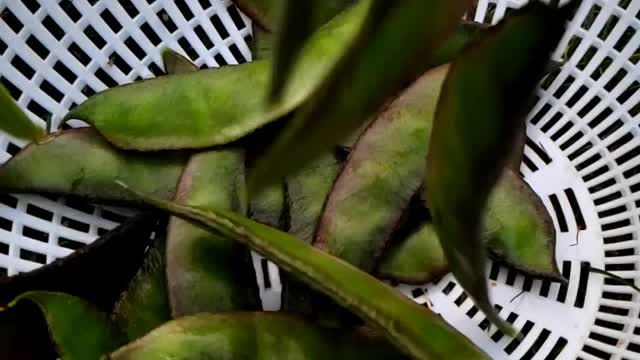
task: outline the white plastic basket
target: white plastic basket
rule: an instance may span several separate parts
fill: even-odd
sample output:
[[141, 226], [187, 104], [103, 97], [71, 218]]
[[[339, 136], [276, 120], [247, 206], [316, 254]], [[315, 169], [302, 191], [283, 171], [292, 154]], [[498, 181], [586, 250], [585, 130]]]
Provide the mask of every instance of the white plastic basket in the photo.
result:
[[[495, 359], [640, 359], [640, 298], [634, 291], [588, 271], [588, 265], [607, 270], [637, 283], [640, 278], [640, 91], [640, 0], [584, 0], [554, 56], [568, 61], [561, 71], [552, 75], [538, 91], [538, 101], [530, 113], [527, 146], [521, 172], [550, 209], [557, 231], [557, 260], [564, 276], [571, 280], [567, 286], [534, 279], [494, 264], [488, 264], [492, 297], [502, 316], [513, 322], [526, 335], [521, 342], [501, 335], [487, 321], [450, 275], [436, 283], [419, 287], [398, 285], [404, 293], [439, 313]], [[0, 80], [34, 120], [43, 126], [48, 118], [55, 127], [69, 108], [105, 88], [161, 74], [160, 49], [168, 47], [190, 57], [198, 66], [207, 67], [237, 63], [252, 59], [246, 41], [251, 35], [250, 21], [227, 0], [0, 0]], [[132, 212], [122, 209], [99, 207], [71, 199], [0, 194], [0, 275], [10, 275], [30, 270], [64, 256], [117, 225]], [[278, 309], [281, 288], [277, 268], [256, 255], [254, 264], [266, 309]], [[506, 13], [527, 3], [519, 0], [479, 0], [477, 10], [467, 17], [486, 23], [495, 23]], [[0, 161], [5, 161], [25, 143], [0, 135]]]

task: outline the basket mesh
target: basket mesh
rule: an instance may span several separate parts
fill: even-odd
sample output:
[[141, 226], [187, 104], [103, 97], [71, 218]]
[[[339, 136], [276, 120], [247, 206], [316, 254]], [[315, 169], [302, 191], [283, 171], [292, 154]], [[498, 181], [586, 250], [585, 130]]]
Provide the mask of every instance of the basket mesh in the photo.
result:
[[[450, 274], [435, 284], [420, 286], [397, 285], [401, 292], [439, 313], [495, 359], [640, 359], [640, 300], [637, 293], [588, 270], [592, 267], [604, 269], [631, 281], [639, 280], [640, 180], [640, 68], [640, 0], [583, 0], [554, 57], [568, 64], [545, 79], [537, 93], [537, 102], [529, 114], [526, 147], [521, 173], [544, 202], [552, 216], [557, 232], [557, 259], [563, 275], [570, 280], [567, 286], [531, 278], [496, 264], [488, 264], [492, 298], [501, 314], [524, 333], [523, 341], [508, 338], [489, 325], [484, 315], [476, 308]], [[43, 126], [49, 121], [55, 129], [64, 113], [90, 96], [109, 87], [163, 74], [160, 50], [167, 47], [186, 55], [200, 68], [240, 63], [252, 59], [247, 43], [251, 36], [250, 21], [227, 0], [60, 0], [0, 0], [0, 81], [34, 121]], [[11, 275], [32, 269], [66, 255], [117, 225], [131, 214], [131, 210], [92, 205], [78, 199], [4, 194], [0, 196], [0, 275]], [[264, 303], [267, 309], [278, 309], [281, 286], [276, 266], [254, 254], [254, 264]], [[527, 1], [503, 0], [478, 0], [475, 12], [467, 14], [467, 18], [486, 23], [495, 23], [511, 10], [523, 6]], [[0, 162], [5, 161], [18, 151], [24, 142], [0, 135]]]

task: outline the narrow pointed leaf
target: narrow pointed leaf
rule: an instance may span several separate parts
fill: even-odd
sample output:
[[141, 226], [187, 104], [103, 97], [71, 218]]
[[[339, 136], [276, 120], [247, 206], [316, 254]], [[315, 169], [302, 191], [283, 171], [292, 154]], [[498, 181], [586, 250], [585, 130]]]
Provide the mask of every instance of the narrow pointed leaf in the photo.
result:
[[176, 52], [170, 49], [164, 49], [162, 52], [162, 56], [164, 67], [165, 72], [170, 75], [187, 73], [197, 71], [198, 69], [192, 62], [183, 56]]
[[387, 98], [398, 92], [406, 82], [413, 80], [429, 68], [428, 60], [456, 27], [469, 1], [415, 0], [392, 2], [381, 0], [373, 0], [356, 39], [349, 43], [349, 49], [335, 64], [312, 97], [301, 107], [271, 148], [257, 165], [250, 178], [250, 188], [258, 187], [281, 178], [300, 169], [308, 161], [328, 150], [354, 131], [381, 107]]
[[272, 260], [283, 269], [293, 274], [313, 288], [330, 296], [333, 300], [357, 314], [383, 334], [402, 351], [416, 359], [446, 358], [451, 359], [486, 359], [485, 355], [463, 336], [458, 333], [436, 314], [410, 300], [394, 289], [352, 266], [313, 247], [290, 235], [227, 211], [184, 206], [171, 202], [148, 198], [144, 198], [142, 194], [137, 194], [145, 199], [149, 204], [199, 224], [242, 243]]
[[114, 183], [117, 178], [128, 183], [131, 187], [150, 195], [165, 199], [173, 199], [178, 178], [187, 159], [185, 154], [145, 154], [122, 151], [114, 148], [92, 128], [81, 128], [61, 131], [50, 135], [39, 144], [30, 144], [8, 161], [0, 166], [0, 190], [7, 192], [27, 192], [74, 195], [86, 198], [116, 202], [127, 202], [133, 200], [128, 193]]
[[532, 2], [486, 33], [469, 46], [452, 65], [443, 88], [437, 110], [427, 162], [426, 193], [436, 230], [450, 267], [457, 279], [484, 313], [506, 333], [513, 333], [508, 324], [500, 319], [490, 302], [485, 274], [486, 253], [481, 236], [482, 217], [491, 191], [497, 182], [507, 160], [514, 151], [515, 135], [524, 122], [527, 104], [550, 56], [563, 33], [566, 16], [565, 11], [555, 10], [537, 2]]
[[368, 8], [368, 1], [363, 1], [345, 11], [314, 33], [302, 50], [283, 93], [282, 100], [275, 104], [268, 103], [268, 87], [271, 65], [270, 61], [256, 61], [239, 65], [208, 69], [192, 73], [165, 76], [108, 89], [92, 97], [69, 112], [65, 119], [80, 119], [92, 125], [113, 144], [121, 148], [145, 151], [169, 149], [202, 148], [225, 144], [236, 140], [290, 113], [309, 97], [327, 75], [331, 67], [345, 51], [343, 44], [351, 42], [360, 27]]
[[[177, 217], [171, 217], [167, 233], [167, 270], [171, 309], [174, 317], [189, 315], [201, 312], [210, 312], [240, 310], [254, 310], [258, 308], [258, 289], [247, 249], [227, 236], [209, 232], [202, 228]], [[213, 150], [193, 155], [183, 173], [178, 187], [176, 201], [185, 204], [213, 207], [246, 213], [246, 197], [244, 175], [244, 155], [241, 149]]]
[[19, 302], [31, 302], [39, 307], [48, 325], [50, 336], [55, 344], [59, 357], [65, 360], [77, 360], [98, 359], [121, 346], [125, 341], [124, 335], [111, 323], [106, 314], [100, 312], [90, 304], [78, 298], [63, 293], [47, 292], [27, 292], [15, 299], [10, 306], [14, 305]]
[[167, 285], [165, 262], [165, 239], [163, 234], [148, 250], [142, 265], [117, 303], [114, 308], [112, 317], [119, 328], [123, 330], [129, 340], [134, 340], [142, 336], [171, 319]]
[[327, 22], [354, 0], [311, 0], [303, 1], [281, 0], [280, 5], [280, 14], [276, 30], [275, 49], [273, 57], [273, 63], [270, 94], [271, 102], [279, 100], [290, 72], [299, 55], [304, 43], [319, 26]]
[[45, 130], [35, 125], [28, 117], [18, 106], [7, 90], [0, 84], [0, 130], [16, 138], [37, 142], [46, 136]]
[[251, 359], [261, 360], [276, 359], [286, 360], [355, 359], [388, 360], [407, 359], [381, 336], [365, 330], [338, 330], [324, 328], [298, 317], [273, 313], [233, 313], [231, 314], [204, 314], [175, 320], [155, 330], [143, 338], [116, 351], [110, 355], [109, 360], [153, 360], [158, 359], [187, 360], [204, 359], [204, 353], [207, 360], [228, 360]]
[[377, 117], [358, 140], [332, 190], [327, 201], [314, 241], [314, 245], [368, 272], [374, 271], [387, 244], [409, 206], [410, 200], [422, 185], [424, 178], [424, 160], [427, 155], [429, 134], [441, 86], [449, 66], [441, 66], [426, 73], [386, 107], [384, 112]]

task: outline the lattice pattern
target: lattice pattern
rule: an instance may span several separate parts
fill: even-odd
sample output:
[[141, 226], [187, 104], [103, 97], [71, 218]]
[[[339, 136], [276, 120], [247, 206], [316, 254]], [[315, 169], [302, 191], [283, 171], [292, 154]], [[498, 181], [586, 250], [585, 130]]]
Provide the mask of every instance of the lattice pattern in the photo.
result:
[[[592, 265], [638, 283], [640, 200], [640, 138], [639, 134], [640, 89], [640, 0], [584, 0], [554, 56], [568, 64], [545, 79], [538, 92], [538, 101], [530, 113], [526, 146], [521, 173], [542, 199], [553, 218], [557, 233], [557, 257], [562, 274], [570, 280], [567, 285], [532, 278], [497, 264], [487, 264], [493, 299], [500, 314], [525, 333], [522, 342], [507, 337], [492, 327], [450, 274], [435, 284], [420, 286], [397, 285], [401, 292], [439, 313], [496, 359], [640, 359], [640, 300], [634, 291], [588, 271]], [[252, 35], [248, 20], [227, 0], [127, 0], [107, 1], [85, 0], [0, 0], [0, 80], [29, 115], [43, 127], [48, 120], [55, 127], [68, 109], [83, 101], [86, 97], [117, 84], [162, 75], [160, 49], [169, 47], [189, 57], [200, 67], [239, 63], [252, 59], [246, 41]], [[0, 274], [26, 271], [65, 255], [121, 222], [127, 210], [97, 207], [77, 199], [61, 199], [22, 195], [0, 195]], [[281, 286], [277, 267], [254, 253], [254, 266], [266, 308], [278, 309]], [[468, 19], [494, 24], [511, 10], [523, 6], [526, 0], [478, 0], [477, 10], [467, 14]], [[5, 161], [25, 144], [5, 136], [0, 137], [0, 161]]]
[[[249, 60], [251, 55], [245, 40], [252, 33], [247, 21], [229, 1], [211, 0], [166, 2], [162, 1], [123, 0], [113, 1], [62, 0], [24, 1], [0, 0], [0, 80], [20, 105], [36, 123], [44, 127], [47, 121], [55, 128], [68, 110], [95, 93], [116, 85], [163, 74], [160, 52], [162, 48], [170, 48], [190, 57], [198, 66], [205, 67], [239, 63]], [[77, 199], [59, 199], [28, 195], [2, 195], [0, 203], [0, 275], [27, 271], [66, 255], [117, 225], [130, 211], [93, 206]], [[0, 161], [5, 161], [25, 143], [3, 135], [0, 139]]]

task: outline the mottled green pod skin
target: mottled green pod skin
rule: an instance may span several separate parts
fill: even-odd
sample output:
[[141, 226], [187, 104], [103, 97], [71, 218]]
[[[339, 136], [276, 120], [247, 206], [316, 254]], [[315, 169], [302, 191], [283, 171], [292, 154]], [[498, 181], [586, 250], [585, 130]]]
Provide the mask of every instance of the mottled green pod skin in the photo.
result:
[[[428, 61], [456, 28], [470, 1], [422, 0], [388, 1], [384, 0], [360, 1], [354, 8], [365, 5], [369, 11], [354, 41], [341, 43], [349, 49], [339, 58], [313, 94], [295, 114], [252, 172], [249, 178], [249, 189], [257, 188], [300, 170], [308, 162], [333, 148], [379, 110], [387, 99], [430, 68]], [[296, 79], [292, 76], [290, 82]]]
[[[506, 171], [497, 185], [489, 201], [486, 221], [482, 235], [483, 240], [493, 256], [507, 264], [534, 276], [562, 280], [555, 261], [555, 230], [549, 214], [540, 200], [521, 177], [511, 171]], [[421, 284], [436, 280], [449, 271], [446, 259], [432, 224], [424, 224], [419, 230], [397, 244], [393, 245], [384, 255], [377, 272], [378, 276], [383, 278], [411, 284]]]
[[122, 151], [114, 148], [92, 128], [83, 128], [62, 131], [50, 135], [39, 144], [30, 144], [0, 167], [0, 188], [4, 192], [28, 192], [73, 195], [99, 200], [119, 202], [129, 202], [134, 200], [129, 192], [125, 191], [113, 181], [118, 179], [128, 183], [131, 187], [150, 195], [165, 199], [173, 199], [179, 176], [187, 160], [185, 154], [144, 154]]
[[424, 177], [424, 162], [427, 155], [429, 134], [441, 86], [448, 69], [447, 65], [428, 71], [386, 107], [384, 112], [375, 119], [357, 142], [331, 192], [319, 225], [314, 245], [368, 272], [374, 270], [392, 234], [409, 205], [410, 200], [422, 185]]
[[151, 150], [210, 147], [232, 142], [289, 113], [307, 99], [344, 51], [342, 44], [347, 43], [353, 38], [365, 15], [366, 6], [358, 4], [344, 12], [313, 34], [302, 50], [298, 61], [291, 74], [291, 81], [284, 89], [282, 100], [275, 104], [269, 104], [267, 97], [271, 63], [267, 61], [257, 61], [240, 65], [223, 67], [141, 81], [107, 90], [92, 97], [71, 111], [65, 119], [80, 119], [92, 125], [113, 144], [124, 149]]
[[308, 243], [312, 242], [314, 234], [323, 211], [326, 200], [343, 165], [330, 153], [322, 156], [309, 164], [298, 173], [292, 175], [286, 178], [286, 183], [289, 212], [289, 233]]
[[258, 193], [250, 195], [249, 206], [249, 217], [254, 220], [269, 226], [283, 229], [286, 221], [285, 217], [289, 215], [285, 213], [287, 207], [286, 203], [285, 186], [283, 183], [277, 183], [265, 188]]
[[129, 340], [134, 340], [142, 336], [171, 319], [165, 265], [165, 238], [159, 238], [148, 251], [142, 265], [115, 306], [113, 312], [112, 317], [119, 328], [123, 330]]
[[485, 231], [489, 249], [500, 259], [517, 268], [534, 275], [558, 279], [562, 279], [555, 260], [555, 230], [549, 214], [541, 201], [524, 180], [518, 174], [506, 170], [489, 200]]
[[[286, 178], [287, 198], [289, 213], [289, 225], [288, 232], [307, 243], [311, 243], [323, 211], [325, 202], [343, 165], [331, 152], [320, 157], [309, 164], [299, 172]], [[290, 274], [282, 272], [281, 276], [283, 284], [282, 307], [286, 311], [302, 314], [309, 318], [315, 318], [324, 324], [334, 326], [340, 324], [344, 316], [343, 311], [335, 306], [332, 301], [325, 296], [314, 291], [304, 284], [297, 280]]]
[[238, 360], [242, 359], [263, 360], [299, 360], [350, 359], [394, 360], [407, 358], [392, 346], [381, 336], [362, 330], [349, 331], [323, 328], [304, 319], [289, 315], [272, 313], [231, 313], [227, 314], [203, 314], [175, 320], [153, 331], [143, 338], [116, 351], [109, 356], [109, 360], [153, 360], [160, 359], [183, 360]]
[[176, 52], [170, 49], [164, 49], [162, 52], [162, 56], [165, 72], [170, 75], [175, 74], [190, 73], [198, 70], [198, 68], [189, 60], [183, 56]]
[[486, 355], [463, 336], [445, 322], [442, 318], [407, 298], [395, 289], [343, 261], [328, 254], [286, 233], [245, 218], [235, 213], [227, 211], [185, 206], [172, 202], [149, 198], [138, 192], [147, 203], [181, 217], [195, 222], [217, 233], [226, 235], [260, 253], [314, 289], [326, 294], [339, 304], [359, 316], [382, 334], [401, 351], [415, 359], [487, 359]]
[[[255, 310], [259, 307], [256, 281], [246, 248], [228, 237], [212, 233], [192, 223], [175, 217], [171, 217], [167, 233], [167, 274], [171, 308], [173, 317], [177, 317], [204, 312], [213, 312], [239, 310]], [[238, 149], [209, 150], [192, 156], [181, 177], [177, 192], [176, 201], [188, 205], [212, 207], [234, 211], [244, 215], [247, 210], [244, 171], [244, 152]]]
[[457, 279], [484, 313], [506, 333], [513, 333], [511, 327], [499, 317], [489, 299], [485, 272], [486, 252], [481, 233], [484, 212], [491, 192], [503, 171], [506, 163], [515, 150], [516, 133], [522, 126], [527, 105], [538, 81], [542, 77], [546, 63], [563, 33], [564, 24], [567, 17], [564, 10], [553, 9], [537, 2], [532, 2], [480, 36], [453, 62], [442, 90], [436, 113], [427, 163], [426, 182], [426, 193], [435, 228], [451, 269]]
[[0, 130], [18, 139], [30, 140], [35, 142], [39, 141], [46, 136], [45, 130], [35, 125], [18, 106], [4, 86], [0, 85]]
[[392, 246], [386, 251], [376, 272], [378, 277], [410, 284], [422, 284], [436, 280], [449, 272], [447, 263], [437, 235], [432, 224], [424, 224], [401, 242]]
[[106, 314], [99, 312], [90, 304], [78, 298], [63, 293], [47, 292], [35, 292], [25, 293], [16, 298], [10, 306], [20, 302], [31, 302], [39, 307], [48, 325], [50, 336], [56, 347], [59, 357], [65, 360], [79, 360], [98, 359], [121, 346], [126, 342], [126, 338], [109, 320]]

